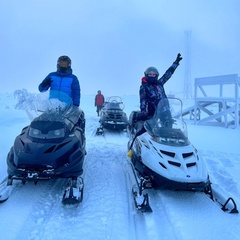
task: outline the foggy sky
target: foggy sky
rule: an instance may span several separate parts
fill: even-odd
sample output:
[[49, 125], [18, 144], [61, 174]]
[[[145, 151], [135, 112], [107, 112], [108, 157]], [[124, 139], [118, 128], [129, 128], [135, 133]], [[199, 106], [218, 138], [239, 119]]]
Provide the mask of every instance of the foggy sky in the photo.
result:
[[[36, 92], [39, 84], [49, 72], [55, 71], [57, 58], [62, 55], [68, 55], [72, 60], [73, 73], [77, 76], [80, 82], [82, 94], [94, 94], [100, 89], [107, 96], [129, 94], [138, 94], [141, 78], [146, 68], [150, 66], [156, 66], [162, 76], [175, 59], [179, 51], [184, 58], [186, 54], [186, 31], [191, 31], [191, 43], [188, 47], [191, 51], [191, 61], [189, 67], [192, 81], [196, 78], [201, 77], [240, 73], [240, 27], [240, 2], [236, 0], [143, 0], [71, 0], [67, 1], [59, 0], [0, 0], [0, 15], [1, 27], [0, 31], [1, 47], [1, 92], [8, 92], [24, 88], [31, 92]], [[186, 66], [184, 59], [166, 86], [166, 92], [183, 92], [184, 80], [186, 73]]]

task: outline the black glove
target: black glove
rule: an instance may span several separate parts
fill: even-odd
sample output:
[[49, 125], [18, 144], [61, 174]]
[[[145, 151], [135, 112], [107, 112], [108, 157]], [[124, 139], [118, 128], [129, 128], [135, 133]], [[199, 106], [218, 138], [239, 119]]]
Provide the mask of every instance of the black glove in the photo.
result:
[[44, 79], [42, 83], [42, 87], [50, 86], [52, 81], [52, 79], [50, 78], [46, 78], [48, 79]]
[[182, 59], [182, 57], [180, 53], [178, 53], [177, 57], [174, 63], [179, 64], [179, 63]]
[[138, 112], [136, 115], [134, 120], [136, 121], [140, 120], [141, 121], [145, 121], [147, 118], [147, 113], [145, 112]]

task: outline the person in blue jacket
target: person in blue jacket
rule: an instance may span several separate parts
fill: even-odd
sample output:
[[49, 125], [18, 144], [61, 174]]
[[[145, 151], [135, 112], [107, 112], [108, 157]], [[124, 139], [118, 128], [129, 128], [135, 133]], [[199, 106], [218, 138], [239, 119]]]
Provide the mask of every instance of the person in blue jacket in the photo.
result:
[[73, 74], [72, 75], [71, 60], [68, 56], [60, 56], [57, 61], [57, 70], [58, 71], [49, 73], [45, 78], [40, 84], [38, 88], [40, 92], [44, 92], [48, 90], [50, 87], [50, 98], [59, 97], [53, 95], [57, 92], [62, 92], [66, 94], [72, 99], [73, 105], [79, 107], [80, 105], [80, 100], [81, 94], [80, 85], [77, 77]]
[[[70, 97], [72, 99], [73, 109], [72, 113], [79, 116], [78, 122], [79, 126], [83, 128], [84, 131], [85, 129], [85, 123], [84, 112], [79, 110], [80, 103], [81, 91], [79, 81], [77, 77], [72, 73], [71, 63], [71, 59], [67, 56], [63, 55], [58, 58], [57, 63], [57, 70], [58, 71], [49, 73], [41, 83], [39, 84], [38, 88], [40, 92], [44, 92], [50, 89], [50, 98], [56, 98], [64, 102], [68, 101], [66, 97], [65, 98], [66, 95]], [[64, 94], [59, 94], [59, 93], [63, 93]]]

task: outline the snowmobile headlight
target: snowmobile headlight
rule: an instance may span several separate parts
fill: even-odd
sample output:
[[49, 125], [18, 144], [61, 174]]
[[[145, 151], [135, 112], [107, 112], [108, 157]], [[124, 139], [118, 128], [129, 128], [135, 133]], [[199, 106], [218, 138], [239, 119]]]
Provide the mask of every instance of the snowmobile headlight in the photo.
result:
[[58, 129], [56, 130], [54, 130], [54, 135], [56, 136], [60, 136], [61, 135], [61, 131]]
[[32, 129], [32, 134], [36, 136], [40, 134], [40, 131], [37, 129]]
[[57, 129], [49, 131], [48, 134], [47, 138], [49, 139], [52, 138], [59, 138], [64, 137], [65, 133], [64, 135], [64, 130], [62, 127], [61, 129]]
[[30, 137], [42, 139], [48, 139], [61, 138], [65, 136], [65, 133], [64, 128], [59, 129], [51, 130], [45, 133], [42, 133], [41, 130], [40, 130], [33, 128], [30, 127], [29, 134]]
[[30, 127], [29, 134], [30, 137], [39, 138], [41, 138], [41, 134], [42, 135], [40, 130], [33, 128]]

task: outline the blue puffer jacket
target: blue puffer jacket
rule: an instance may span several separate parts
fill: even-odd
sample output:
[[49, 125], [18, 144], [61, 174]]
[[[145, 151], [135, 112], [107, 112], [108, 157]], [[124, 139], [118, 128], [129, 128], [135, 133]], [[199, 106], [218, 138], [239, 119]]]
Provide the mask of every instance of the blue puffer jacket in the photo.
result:
[[38, 88], [40, 92], [42, 92], [47, 91], [50, 87], [50, 97], [54, 97], [53, 95], [55, 91], [60, 91], [65, 93], [71, 97], [73, 102], [73, 105], [78, 106], [80, 105], [80, 101], [81, 93], [80, 85], [77, 77], [73, 74], [71, 68], [70, 71], [66, 73], [54, 72], [50, 73], [43, 81], [46, 79], [51, 78], [52, 80], [51, 84], [45, 87], [42, 86], [42, 83], [40, 84]]
[[154, 114], [159, 101], [160, 100], [167, 97], [164, 88], [164, 84], [169, 80], [176, 69], [178, 65], [179, 64], [173, 63], [164, 74], [161, 78], [154, 83], [149, 83], [145, 77], [142, 78], [142, 84], [140, 87], [139, 93], [140, 97], [140, 103], [141, 115], [139, 115], [138, 119], [140, 120], [144, 120], [153, 116]]

